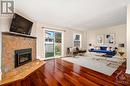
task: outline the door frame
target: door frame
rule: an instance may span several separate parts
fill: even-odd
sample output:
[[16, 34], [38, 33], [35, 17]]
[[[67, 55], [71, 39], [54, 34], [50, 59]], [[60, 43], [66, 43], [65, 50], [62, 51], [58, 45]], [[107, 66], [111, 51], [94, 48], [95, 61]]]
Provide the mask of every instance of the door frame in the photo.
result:
[[[56, 30], [45, 28], [44, 31], [44, 44], [43, 42], [44, 46], [44, 60], [52, 59], [55, 58], [59, 58], [64, 56], [64, 31]], [[45, 55], [46, 51], [45, 53], [45, 40], [46, 34], [45, 33], [46, 29], [48, 31], [56, 32], [60, 32], [62, 36], [61, 44], [62, 42], [61, 51], [61, 56], [55, 56], [55, 46], [54, 49], [54, 57], [52, 57], [46, 58]], [[55, 40], [55, 39], [54, 38], [54, 40]]]

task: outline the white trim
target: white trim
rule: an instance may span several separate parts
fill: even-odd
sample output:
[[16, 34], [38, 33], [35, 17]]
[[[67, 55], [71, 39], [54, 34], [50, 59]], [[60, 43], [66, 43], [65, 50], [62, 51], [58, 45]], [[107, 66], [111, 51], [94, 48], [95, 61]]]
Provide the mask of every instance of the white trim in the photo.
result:
[[40, 60], [44, 60], [44, 58], [37, 58]]
[[52, 57], [41, 59], [39, 60], [48, 60], [58, 58], [62, 57], [60, 56], [55, 56], [57, 57]]
[[0, 32], [0, 42], [1, 40], [0, 45], [0, 82], [2, 79], [2, 64], [1, 66], [2, 62], [2, 32]]
[[63, 58], [64, 54], [64, 32], [62, 32], [62, 55], [61, 55]]
[[49, 28], [45, 28], [45, 30], [56, 32], [60, 32], [63, 33], [63, 31], [51, 29]]
[[130, 74], [130, 70], [127, 69], [126, 72], [128, 74]]
[[66, 30], [56, 29], [52, 27], [43, 27], [41, 28], [45, 29], [43, 28], [47, 29], [51, 30], [50, 29], [55, 31], [59, 30], [57, 31], [61, 31], [64, 32], [62, 31], [66, 32], [64, 31]]
[[2, 71], [0, 69], [0, 82], [2, 79]]

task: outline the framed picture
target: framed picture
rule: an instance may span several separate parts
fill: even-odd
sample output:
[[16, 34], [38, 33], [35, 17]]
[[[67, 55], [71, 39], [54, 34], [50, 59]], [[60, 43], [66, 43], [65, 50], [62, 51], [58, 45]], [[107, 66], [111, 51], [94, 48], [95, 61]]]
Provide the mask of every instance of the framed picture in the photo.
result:
[[96, 38], [97, 44], [103, 44], [104, 42], [104, 35], [97, 35]]
[[115, 44], [115, 34], [109, 34], [105, 35], [105, 43], [108, 44]]

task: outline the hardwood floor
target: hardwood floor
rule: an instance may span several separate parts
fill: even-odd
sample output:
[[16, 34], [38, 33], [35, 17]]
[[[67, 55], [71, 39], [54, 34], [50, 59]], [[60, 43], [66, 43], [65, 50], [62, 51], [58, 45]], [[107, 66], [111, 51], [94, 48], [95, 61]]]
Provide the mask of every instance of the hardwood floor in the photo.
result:
[[18, 80], [14, 82], [3, 85], [4, 86], [122, 86], [127, 85], [125, 86], [130, 86], [130, 84], [128, 83], [124, 83], [124, 85], [119, 83], [117, 83], [116, 77], [115, 77], [120, 70], [122, 70], [124, 71], [126, 66], [124, 65], [127, 63], [123, 63], [123, 65], [119, 67], [117, 71], [111, 76], [108, 76], [106, 75], [92, 70], [75, 64], [65, 61], [64, 61], [60, 59], [53, 59], [55, 60], [50, 60], [45, 63], [47, 64], [45, 64], [25, 78], [21, 80]]

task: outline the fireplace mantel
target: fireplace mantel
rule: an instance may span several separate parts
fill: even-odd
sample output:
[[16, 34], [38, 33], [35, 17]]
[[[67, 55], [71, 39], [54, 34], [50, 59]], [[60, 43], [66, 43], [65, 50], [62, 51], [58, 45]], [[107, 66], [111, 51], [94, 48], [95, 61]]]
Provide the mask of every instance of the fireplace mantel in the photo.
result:
[[15, 36], [19, 36], [24, 37], [36, 39], [36, 37], [29, 35], [23, 34], [12, 32], [2, 32], [2, 34]]

